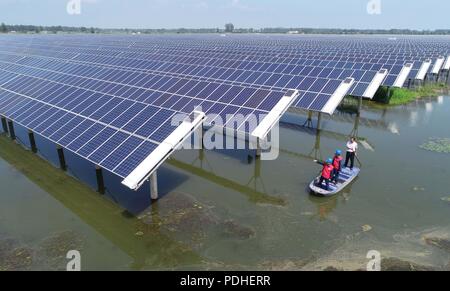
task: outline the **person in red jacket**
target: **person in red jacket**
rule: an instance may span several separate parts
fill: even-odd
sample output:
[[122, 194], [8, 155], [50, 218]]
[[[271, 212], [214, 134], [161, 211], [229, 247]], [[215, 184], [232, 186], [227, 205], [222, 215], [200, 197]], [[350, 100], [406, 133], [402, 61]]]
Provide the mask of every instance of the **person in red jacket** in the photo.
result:
[[322, 182], [323, 184], [324, 180], [326, 185], [325, 190], [329, 191], [329, 184], [332, 178], [334, 168], [333, 163], [333, 159], [329, 158], [330, 159], [327, 159], [325, 163], [317, 161], [318, 160], [314, 161], [317, 162], [319, 164], [323, 165], [323, 166], [320, 179], [319, 178], [318, 186], [321, 187], [322, 187]]
[[337, 184], [338, 182], [338, 181], [342, 167], [342, 163], [343, 159], [342, 156], [342, 152], [341, 150], [337, 150], [333, 159], [333, 163], [332, 163], [334, 168], [332, 176], [332, 183]]

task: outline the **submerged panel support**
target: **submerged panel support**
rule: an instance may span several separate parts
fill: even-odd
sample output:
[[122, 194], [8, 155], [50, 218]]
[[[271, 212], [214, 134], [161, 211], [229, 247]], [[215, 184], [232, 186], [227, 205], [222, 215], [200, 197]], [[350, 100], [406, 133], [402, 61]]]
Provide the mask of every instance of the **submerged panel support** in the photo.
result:
[[14, 129], [14, 125], [12, 120], [8, 120], [8, 125], [9, 135], [12, 140], [16, 140], [15, 130]]
[[157, 172], [158, 171], [155, 171], [150, 175], [149, 180], [150, 184], [150, 188], [151, 200], [153, 200], [154, 201], [159, 199], [158, 187]]
[[320, 111], [318, 114], [317, 129], [317, 131], [320, 131], [321, 128], [322, 114]]
[[100, 166], [96, 166], [96, 176], [98, 189], [97, 190], [101, 195], [105, 194], [105, 186], [104, 181], [102, 168]]
[[37, 153], [37, 148], [35, 139], [33, 131], [29, 130], [28, 133], [29, 141], [31, 150], [33, 153]]
[[261, 141], [258, 137], [257, 139], [256, 154], [256, 158], [260, 158], [262, 154]]
[[1, 119], [2, 127], [4, 132], [7, 133], [8, 133], [8, 129], [7, 122], [6, 118], [2, 116]]
[[60, 165], [60, 169], [64, 171], [67, 171], [67, 167], [64, 154], [64, 151], [62, 147], [58, 145], [57, 147], [57, 151]]

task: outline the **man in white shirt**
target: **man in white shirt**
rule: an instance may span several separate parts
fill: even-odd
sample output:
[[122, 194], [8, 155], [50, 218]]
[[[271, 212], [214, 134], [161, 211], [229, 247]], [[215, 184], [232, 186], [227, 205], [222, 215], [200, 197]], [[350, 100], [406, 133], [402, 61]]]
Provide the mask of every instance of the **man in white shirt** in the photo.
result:
[[354, 160], [357, 153], [358, 147], [358, 143], [356, 142], [356, 138], [352, 137], [347, 143], [346, 146], [347, 150], [345, 163], [345, 167], [348, 167], [349, 160], [350, 162], [350, 169], [353, 170], [354, 164]]

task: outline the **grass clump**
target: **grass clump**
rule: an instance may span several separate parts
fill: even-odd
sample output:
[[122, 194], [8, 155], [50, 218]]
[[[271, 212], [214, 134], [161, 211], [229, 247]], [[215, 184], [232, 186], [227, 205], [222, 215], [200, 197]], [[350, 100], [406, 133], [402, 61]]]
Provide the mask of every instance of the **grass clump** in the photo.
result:
[[434, 97], [439, 95], [442, 89], [446, 89], [446, 85], [442, 83], [438, 83], [436, 84], [428, 84], [413, 90], [404, 88], [390, 88], [382, 87], [377, 91], [373, 100], [379, 103], [381, 103], [394, 106], [399, 105], [407, 104], [413, 101], [423, 97]]

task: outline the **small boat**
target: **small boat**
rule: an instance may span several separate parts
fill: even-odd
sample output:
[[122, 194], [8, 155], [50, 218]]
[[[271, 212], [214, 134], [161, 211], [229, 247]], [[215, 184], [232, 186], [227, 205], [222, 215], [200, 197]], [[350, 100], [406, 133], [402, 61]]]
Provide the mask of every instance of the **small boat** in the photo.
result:
[[337, 184], [332, 183], [330, 182], [329, 186], [329, 190], [325, 190], [326, 186], [324, 181], [322, 185], [318, 185], [319, 179], [320, 181], [320, 176], [313, 180], [309, 186], [312, 193], [313, 194], [321, 196], [332, 196], [340, 192], [354, 180], [360, 173], [360, 169], [355, 167], [352, 171], [350, 168], [342, 168], [339, 179]]

